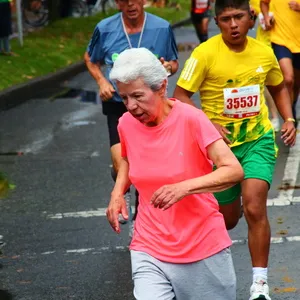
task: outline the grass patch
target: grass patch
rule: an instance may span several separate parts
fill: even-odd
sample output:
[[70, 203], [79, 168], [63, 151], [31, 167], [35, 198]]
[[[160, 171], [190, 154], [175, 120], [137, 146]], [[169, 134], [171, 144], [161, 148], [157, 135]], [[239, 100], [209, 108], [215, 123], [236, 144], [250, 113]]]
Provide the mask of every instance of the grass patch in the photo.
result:
[[[30, 33], [24, 37], [24, 47], [21, 47], [17, 39], [11, 40], [12, 50], [20, 56], [14, 57], [0, 56], [0, 90], [2, 90], [40, 76], [55, 72], [65, 67], [82, 60], [84, 52], [90, 39], [96, 24], [102, 19], [108, 16], [101, 13], [94, 16], [79, 18], [70, 18], [59, 20], [40, 30]], [[147, 8], [147, 11], [162, 17], [172, 23], [179, 21], [187, 17], [189, 13], [189, 7], [186, 0], [180, 0], [182, 10], [176, 10], [176, 8]], [[112, 11], [108, 14], [111, 15], [116, 12]]]

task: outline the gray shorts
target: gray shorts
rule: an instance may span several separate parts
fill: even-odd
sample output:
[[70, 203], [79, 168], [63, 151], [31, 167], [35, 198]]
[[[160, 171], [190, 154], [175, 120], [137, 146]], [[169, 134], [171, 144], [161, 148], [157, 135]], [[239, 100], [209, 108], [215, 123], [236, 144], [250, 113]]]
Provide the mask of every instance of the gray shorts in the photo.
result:
[[137, 300], [198, 300], [202, 299], [225, 300], [236, 300], [236, 277], [231, 255], [231, 250], [228, 248], [206, 259], [192, 263], [180, 264], [162, 262], [147, 254], [147, 253], [131, 250], [132, 276], [134, 283], [134, 295]]

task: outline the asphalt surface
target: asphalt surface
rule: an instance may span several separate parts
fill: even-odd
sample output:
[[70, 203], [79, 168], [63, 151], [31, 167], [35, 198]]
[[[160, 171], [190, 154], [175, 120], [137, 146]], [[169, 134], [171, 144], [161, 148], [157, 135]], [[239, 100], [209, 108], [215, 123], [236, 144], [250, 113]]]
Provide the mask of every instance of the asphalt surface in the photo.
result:
[[[101, 113], [101, 107], [95, 98], [96, 85], [87, 73], [83, 73], [64, 84], [77, 90], [71, 93], [53, 98], [44, 98], [34, 99], [10, 110], [0, 113], [0, 169], [8, 174], [16, 185], [16, 190], [6, 199], [0, 201], [0, 234], [5, 242], [4, 254], [0, 259], [0, 290], [7, 290], [14, 299], [23, 300], [78, 299], [133, 300], [129, 253], [127, 249], [128, 239], [128, 228], [124, 225], [119, 236], [113, 233], [103, 215], [103, 209], [107, 206], [113, 183], [110, 176], [110, 158], [106, 120]], [[300, 180], [298, 173], [300, 152], [298, 145], [290, 153], [277, 136], [279, 155], [274, 177], [274, 181], [269, 193], [269, 205], [276, 203], [268, 209], [272, 230], [272, 241], [269, 272], [269, 282], [273, 300], [285, 300], [300, 299], [300, 207], [297, 203], [299, 190], [291, 188], [285, 191], [280, 189], [283, 183], [290, 182], [292, 186], [299, 186]], [[235, 243], [232, 248], [233, 257], [238, 280], [238, 300], [247, 300], [251, 281], [251, 264], [246, 242], [247, 232], [245, 220], [241, 219], [240, 223], [230, 234]], [[175, 29], [178, 44], [196, 43], [197, 40], [192, 28]], [[179, 74], [170, 78], [169, 89], [171, 95]], [[190, 52], [180, 52], [181, 69]], [[0, 292], [0, 300], [11, 299], [7, 296]], [[216, 27], [211, 23], [211, 34], [217, 33]], [[97, 103], [86, 102], [88, 96]], [[19, 152], [23, 152], [22, 156], [14, 155]], [[197, 94], [193, 99], [198, 103]]]

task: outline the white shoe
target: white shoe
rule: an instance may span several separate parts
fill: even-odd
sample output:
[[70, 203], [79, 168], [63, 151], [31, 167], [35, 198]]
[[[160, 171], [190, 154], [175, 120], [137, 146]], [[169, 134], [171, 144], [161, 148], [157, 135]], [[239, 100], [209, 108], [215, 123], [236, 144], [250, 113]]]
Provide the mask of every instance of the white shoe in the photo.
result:
[[249, 300], [254, 300], [258, 299], [271, 300], [270, 296], [269, 295], [269, 288], [266, 280], [259, 277], [257, 277], [253, 283], [250, 289], [250, 296]]
[[271, 121], [273, 127], [275, 132], [279, 132], [280, 130], [280, 124], [278, 116], [277, 118], [272, 118]]

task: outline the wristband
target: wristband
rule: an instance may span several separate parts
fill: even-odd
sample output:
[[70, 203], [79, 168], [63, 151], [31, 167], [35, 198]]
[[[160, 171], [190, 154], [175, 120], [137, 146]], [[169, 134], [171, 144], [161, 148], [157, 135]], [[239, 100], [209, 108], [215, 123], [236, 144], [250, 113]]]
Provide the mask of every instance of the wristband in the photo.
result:
[[288, 118], [284, 121], [286, 122], [291, 121], [289, 122], [294, 122], [295, 123], [296, 122], [294, 118]]

